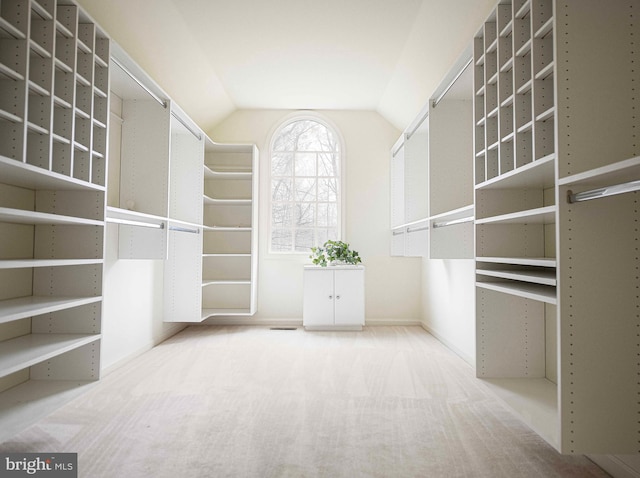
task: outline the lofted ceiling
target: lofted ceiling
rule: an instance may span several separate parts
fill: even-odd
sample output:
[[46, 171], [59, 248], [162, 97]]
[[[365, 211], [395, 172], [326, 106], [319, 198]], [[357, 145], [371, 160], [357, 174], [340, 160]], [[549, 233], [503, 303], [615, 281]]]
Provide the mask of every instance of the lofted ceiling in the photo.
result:
[[438, 86], [443, 77], [470, 43], [475, 32], [493, 6], [494, 0], [136, 0], [78, 0], [80, 4], [109, 35], [206, 131], [212, 128], [237, 109], [340, 109], [377, 111], [398, 129], [404, 129]]

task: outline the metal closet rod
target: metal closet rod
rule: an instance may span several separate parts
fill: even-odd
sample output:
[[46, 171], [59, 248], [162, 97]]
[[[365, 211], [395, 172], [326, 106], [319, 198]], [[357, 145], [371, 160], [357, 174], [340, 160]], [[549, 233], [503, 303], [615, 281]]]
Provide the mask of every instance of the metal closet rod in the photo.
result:
[[187, 233], [198, 234], [200, 233], [199, 229], [193, 229], [175, 226], [171, 226], [170, 225], [169, 230], [179, 232], [183, 232]]
[[471, 217], [467, 217], [448, 221], [438, 222], [434, 222], [432, 227], [435, 229], [435, 228], [439, 228], [470, 222], [474, 221], [474, 217], [470, 216]]
[[129, 220], [114, 218], [107, 218], [106, 221], [111, 223], [136, 226], [151, 228], [164, 229], [165, 226], [164, 223], [150, 223], [138, 221]]
[[429, 116], [428, 112], [426, 112], [423, 117], [419, 120], [415, 127], [409, 132], [406, 135], [407, 140], [411, 138], [422, 124], [428, 117]]
[[117, 66], [133, 80], [145, 91], [164, 108], [167, 108], [167, 102], [161, 98], [152, 91], [140, 80], [131, 72], [115, 58], [112, 55], [111, 59]]
[[567, 193], [567, 201], [570, 203], [575, 203], [624, 193], [638, 191], [640, 190], [640, 180], [634, 180], [634, 181], [596, 189], [574, 194], [570, 189]]
[[178, 115], [174, 112], [172, 110], [171, 114], [174, 118], [180, 122], [184, 127], [196, 137], [199, 141], [202, 140], [202, 136], [197, 132], [193, 130], [189, 124]]
[[406, 232], [409, 233], [417, 232], [427, 230], [429, 229], [429, 226], [427, 224], [426, 226], [416, 227], [415, 228], [407, 227]]
[[431, 106], [435, 108], [438, 104], [452, 87], [459, 78], [462, 75], [472, 62], [472, 58], [471, 57], [454, 78], [446, 87], [442, 93], [435, 99], [433, 101]]

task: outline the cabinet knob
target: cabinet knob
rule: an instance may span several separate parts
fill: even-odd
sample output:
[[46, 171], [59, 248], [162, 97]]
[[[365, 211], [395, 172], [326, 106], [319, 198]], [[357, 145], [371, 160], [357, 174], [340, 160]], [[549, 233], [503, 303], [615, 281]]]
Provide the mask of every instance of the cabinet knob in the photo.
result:
[[329, 295], [329, 299], [333, 299], [333, 296], [331, 295]]
[[338, 301], [340, 299], [340, 295], [337, 295], [336, 298]]

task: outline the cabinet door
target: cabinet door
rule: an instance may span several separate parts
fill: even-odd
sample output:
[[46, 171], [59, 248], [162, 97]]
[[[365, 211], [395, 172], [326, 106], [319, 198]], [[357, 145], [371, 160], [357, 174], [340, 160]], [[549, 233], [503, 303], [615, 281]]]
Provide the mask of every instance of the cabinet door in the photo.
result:
[[335, 301], [335, 325], [364, 325], [364, 270], [336, 270], [334, 279]]
[[303, 322], [305, 326], [317, 326], [334, 325], [334, 300], [333, 277], [334, 272], [330, 270], [309, 270], [304, 272], [304, 293], [303, 316]]

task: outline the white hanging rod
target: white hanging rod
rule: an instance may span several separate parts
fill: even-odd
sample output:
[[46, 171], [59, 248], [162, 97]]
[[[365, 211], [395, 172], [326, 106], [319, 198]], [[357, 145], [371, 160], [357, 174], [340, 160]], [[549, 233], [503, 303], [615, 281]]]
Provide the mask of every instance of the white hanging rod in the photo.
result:
[[179, 232], [183, 232], [187, 233], [198, 234], [200, 233], [199, 229], [193, 229], [175, 226], [171, 226], [170, 225], [169, 230]]
[[406, 134], [406, 138], [409, 139], [411, 138], [422, 124], [428, 117], [429, 116], [428, 112], [426, 112], [423, 117], [419, 120], [415, 127], [409, 132]]
[[417, 232], [426, 230], [430, 229], [429, 228], [428, 224], [427, 226], [416, 227], [416, 228], [407, 227], [406, 232], [409, 233]]
[[634, 180], [634, 181], [592, 190], [574, 194], [571, 190], [567, 192], [567, 199], [569, 203], [573, 203], [585, 201], [629, 192], [640, 191], [640, 180]]
[[472, 62], [472, 58], [471, 57], [454, 78], [447, 86], [441, 94], [437, 98], [433, 100], [432, 105], [434, 109], [452, 87], [459, 78], [465, 71]]
[[472, 222], [474, 219], [473, 215], [469, 217], [467, 217], [453, 220], [434, 223], [432, 227], [435, 229], [436, 228], [440, 228], [458, 224], [460, 224], [468, 222]]
[[165, 226], [164, 223], [150, 223], [123, 219], [113, 218], [107, 218], [106, 221], [111, 223], [136, 226], [151, 228], [164, 229]]
[[167, 102], [161, 98], [152, 91], [132, 73], [123, 65], [116, 59], [112, 55], [111, 59], [116, 65], [134, 81], [155, 100], [164, 108], [168, 107], [167, 106]]
[[200, 141], [202, 137], [199, 133], [194, 131], [191, 127], [192, 126], [188, 125], [186, 121], [184, 120], [174, 112], [171, 113], [174, 118], [175, 118], [190, 132]]

